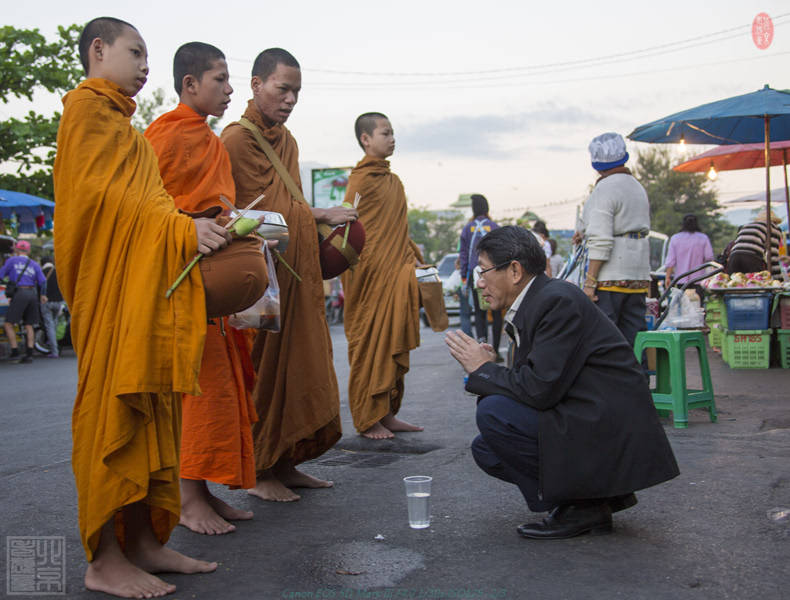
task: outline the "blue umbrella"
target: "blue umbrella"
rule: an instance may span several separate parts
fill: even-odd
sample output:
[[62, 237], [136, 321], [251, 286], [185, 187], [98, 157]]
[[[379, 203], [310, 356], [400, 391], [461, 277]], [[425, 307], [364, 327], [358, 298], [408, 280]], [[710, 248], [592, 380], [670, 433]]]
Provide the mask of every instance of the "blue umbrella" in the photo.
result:
[[[713, 102], [680, 112], [638, 127], [627, 137], [631, 140], [652, 143], [660, 143], [729, 144], [764, 143], [766, 171], [766, 206], [768, 231], [770, 232], [770, 171], [769, 142], [790, 140], [790, 91], [775, 90], [766, 85], [762, 90]], [[766, 240], [766, 263], [770, 266], [770, 233]]]
[[19, 232], [31, 233], [35, 233], [35, 218], [39, 213], [43, 212], [45, 216], [52, 220], [54, 211], [55, 203], [51, 201], [28, 194], [24, 193], [0, 189], [0, 213], [3, 218], [10, 218], [12, 213], [16, 213], [20, 218]]

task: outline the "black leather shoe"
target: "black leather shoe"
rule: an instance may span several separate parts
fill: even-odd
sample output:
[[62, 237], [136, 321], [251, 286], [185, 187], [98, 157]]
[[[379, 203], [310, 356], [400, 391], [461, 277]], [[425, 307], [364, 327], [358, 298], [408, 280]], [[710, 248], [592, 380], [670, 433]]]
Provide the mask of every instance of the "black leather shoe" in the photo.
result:
[[590, 506], [584, 506], [571, 504], [560, 506], [552, 510], [546, 518], [540, 523], [529, 523], [521, 525], [517, 528], [519, 535], [533, 539], [562, 539], [574, 537], [588, 532], [592, 535], [598, 535], [610, 533], [612, 529], [611, 509], [608, 503], [604, 501]]
[[606, 499], [609, 505], [612, 513], [618, 512], [635, 506], [638, 502], [637, 498], [634, 493], [633, 493], [613, 497]]

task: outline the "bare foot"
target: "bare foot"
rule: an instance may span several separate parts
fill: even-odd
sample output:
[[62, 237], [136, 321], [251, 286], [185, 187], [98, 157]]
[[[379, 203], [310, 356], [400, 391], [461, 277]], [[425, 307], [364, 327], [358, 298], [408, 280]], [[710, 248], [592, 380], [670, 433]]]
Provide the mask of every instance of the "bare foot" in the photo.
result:
[[213, 572], [217, 567], [217, 563], [204, 561], [192, 558], [182, 554], [172, 549], [158, 544], [140, 544], [133, 548], [128, 548], [126, 553], [130, 561], [142, 569], [150, 573], [168, 572], [189, 574]]
[[208, 501], [212, 508], [222, 517], [229, 520], [252, 520], [254, 512], [236, 508], [231, 506], [219, 498], [209, 493], [209, 497]]
[[105, 553], [89, 564], [84, 579], [87, 590], [98, 591], [125, 598], [147, 598], [160, 597], [175, 592], [176, 586], [165, 582], [159, 578], [142, 570], [133, 564], [120, 552]]
[[294, 467], [290, 465], [281, 465], [277, 467], [277, 477], [286, 487], [319, 488], [326, 488], [333, 487], [333, 482], [319, 479], [298, 470]]
[[204, 480], [195, 480], [182, 478], [180, 482], [181, 494], [181, 511], [179, 524], [188, 528], [196, 533], [208, 535], [218, 535], [230, 533], [235, 531], [235, 526], [229, 523], [218, 514], [210, 502], [211, 495]]
[[271, 475], [258, 479], [255, 487], [247, 490], [249, 494], [266, 501], [289, 502], [300, 500], [300, 496], [295, 493], [287, 487], [278, 479]]
[[388, 414], [379, 422], [385, 427], [392, 432], [415, 432], [424, 431], [423, 427], [411, 424], [407, 422], [397, 419], [393, 414]]
[[368, 429], [360, 433], [363, 437], [371, 439], [391, 439], [395, 437], [393, 433], [379, 422], [377, 422], [372, 426]]

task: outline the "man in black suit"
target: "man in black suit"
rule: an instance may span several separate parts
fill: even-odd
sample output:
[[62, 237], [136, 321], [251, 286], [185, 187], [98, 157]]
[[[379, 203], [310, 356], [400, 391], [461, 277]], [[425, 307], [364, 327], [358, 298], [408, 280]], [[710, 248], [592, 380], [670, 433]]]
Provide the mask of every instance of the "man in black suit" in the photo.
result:
[[566, 538], [585, 533], [609, 533], [612, 529], [612, 513], [637, 504], [633, 492], [671, 479], [679, 474], [675, 458], [653, 405], [648, 384], [631, 348], [614, 324], [576, 286], [545, 276], [545, 254], [533, 235], [520, 227], [508, 226], [489, 233], [478, 245], [479, 258], [477, 284], [494, 311], [507, 309], [504, 328], [515, 344], [512, 366], [495, 365], [492, 348], [458, 331], [448, 333], [446, 341], [451, 353], [470, 376], [465, 389], [480, 396], [476, 416], [480, 434], [471, 444], [476, 463], [490, 475], [518, 485], [531, 511], [551, 511], [542, 521], [518, 526], [520, 536], [541, 539]]

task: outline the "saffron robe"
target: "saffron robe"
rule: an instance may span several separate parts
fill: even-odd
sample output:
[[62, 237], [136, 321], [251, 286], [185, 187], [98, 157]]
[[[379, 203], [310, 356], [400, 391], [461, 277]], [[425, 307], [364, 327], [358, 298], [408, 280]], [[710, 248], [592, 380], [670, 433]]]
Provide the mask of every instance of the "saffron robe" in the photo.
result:
[[[290, 241], [284, 258], [303, 280], [299, 283], [281, 263], [276, 266], [276, 274], [280, 289], [281, 332], [260, 331], [254, 343], [252, 358], [258, 374], [253, 398], [259, 421], [253, 425], [256, 469], [259, 474], [281, 459], [297, 464], [321, 455], [340, 439], [339, 394], [332, 358], [331, 339], [325, 317], [323, 285], [319, 260], [317, 227], [310, 208], [304, 201], [293, 198], [249, 130], [236, 123], [230, 123], [222, 133], [221, 139], [229, 152], [236, 189], [236, 205], [243, 208], [263, 192], [266, 197], [254, 208], [280, 212], [289, 226]], [[267, 128], [254, 102], [250, 100], [244, 116], [258, 127], [264, 137], [272, 146], [299, 187], [298, 144], [284, 125]]]
[[[218, 482], [233, 488], [250, 488], [255, 486], [255, 472], [251, 426], [257, 419], [251, 395], [252, 385], [246, 386], [245, 379], [254, 384], [254, 372], [244, 373], [245, 362], [251, 366], [248, 347], [241, 333], [231, 329], [225, 319], [224, 336], [218, 318], [208, 325], [200, 371], [199, 382], [202, 394], [198, 396], [184, 394], [182, 404], [183, 412], [180, 463], [181, 478]], [[190, 213], [198, 213], [216, 206], [225, 207], [218, 197], [223, 196], [232, 204], [235, 199], [235, 188], [231, 172], [230, 159], [223, 145], [207, 124], [205, 118], [186, 105], [180, 103], [175, 109], [159, 117], [147, 129], [144, 135], [151, 143], [159, 159], [159, 169], [167, 192], [172, 195], [177, 208]]]
[[[117, 514], [120, 507], [140, 501], [149, 505], [154, 534], [164, 544], [180, 518], [178, 453], [181, 423], [181, 393], [199, 394], [198, 375], [206, 324], [205, 298], [199, 269], [194, 269], [168, 300], [164, 292], [197, 252], [197, 238], [193, 219], [178, 213], [160, 178], [156, 156], [150, 144], [129, 124], [136, 105], [115, 83], [92, 77], [64, 96], [54, 169], [57, 232], [54, 245], [60, 288], [71, 312], [71, 336], [78, 360], [78, 385], [72, 420], [73, 446], [72, 460], [78, 497], [80, 535], [89, 561], [93, 559], [102, 526]], [[123, 541], [123, 520], [117, 519], [119, 538]]]
[[358, 208], [359, 218], [365, 229], [366, 238], [359, 264], [341, 275], [344, 293], [344, 326], [347, 339], [350, 369], [349, 384], [349, 404], [355, 427], [360, 432], [367, 430], [390, 412], [396, 414], [400, 408], [404, 387], [404, 377], [409, 369], [409, 352], [419, 345], [419, 292], [415, 271], [416, 261], [423, 259], [409, 237], [406, 198], [401, 180], [389, 169], [389, 161], [366, 156], [354, 168], [350, 174], [345, 201], [352, 204], [356, 193], [361, 194]]

